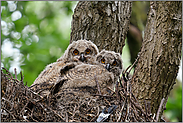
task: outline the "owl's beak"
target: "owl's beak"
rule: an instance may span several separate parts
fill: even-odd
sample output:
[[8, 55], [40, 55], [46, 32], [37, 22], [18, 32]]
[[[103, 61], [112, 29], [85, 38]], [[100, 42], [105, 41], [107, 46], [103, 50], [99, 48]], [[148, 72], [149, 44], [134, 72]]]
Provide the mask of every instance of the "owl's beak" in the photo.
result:
[[105, 68], [109, 71], [110, 69], [110, 64], [108, 64], [110, 63], [106, 64]]
[[82, 60], [80, 61], [84, 62], [86, 58], [85, 58], [84, 54], [81, 54], [79, 60]]

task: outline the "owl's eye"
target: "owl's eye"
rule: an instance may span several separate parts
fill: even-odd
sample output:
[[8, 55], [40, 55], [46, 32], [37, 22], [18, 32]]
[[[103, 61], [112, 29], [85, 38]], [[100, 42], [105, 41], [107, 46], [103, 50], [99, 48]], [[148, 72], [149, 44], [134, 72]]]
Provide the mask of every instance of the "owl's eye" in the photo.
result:
[[73, 52], [74, 55], [78, 55], [79, 53], [79, 52], [76, 48]]
[[105, 64], [103, 63], [105, 63], [105, 59], [101, 59], [101, 63]]
[[115, 66], [117, 65], [117, 62], [115, 60], [112, 65]]
[[91, 50], [87, 48], [85, 51], [86, 56], [87, 55], [90, 54]]

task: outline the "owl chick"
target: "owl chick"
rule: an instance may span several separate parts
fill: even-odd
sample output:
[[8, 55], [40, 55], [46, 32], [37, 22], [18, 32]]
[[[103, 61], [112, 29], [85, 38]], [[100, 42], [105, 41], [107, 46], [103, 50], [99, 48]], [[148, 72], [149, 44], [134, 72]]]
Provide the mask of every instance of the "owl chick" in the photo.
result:
[[122, 69], [122, 61], [121, 56], [120, 54], [113, 51], [102, 50], [96, 57], [96, 61], [99, 65], [100, 64], [105, 67], [108, 71], [113, 73], [114, 75], [114, 81], [116, 82], [118, 80], [120, 73], [121, 75]]
[[[36, 79], [30, 88], [34, 90], [36, 90], [43, 87], [46, 89], [52, 85], [56, 82], [60, 74], [60, 69], [67, 63], [74, 62], [92, 64], [95, 58], [95, 57], [98, 53], [99, 52], [97, 46], [93, 43], [91, 41], [83, 40], [77, 40], [79, 41], [74, 41], [70, 44], [65, 52], [62, 57], [60, 57], [57, 61], [46, 66], [46, 67], [40, 74]], [[40, 86], [42, 87], [37, 87]], [[43, 84], [40, 84], [41, 83]]]
[[77, 40], [79, 41], [74, 41], [69, 45], [67, 49], [63, 55], [63, 56], [58, 59], [57, 58], [57, 62], [62, 61], [80, 61], [86, 63], [91, 63], [93, 62], [95, 57], [93, 56], [96, 56], [99, 52], [97, 47], [93, 42], [85, 40]]

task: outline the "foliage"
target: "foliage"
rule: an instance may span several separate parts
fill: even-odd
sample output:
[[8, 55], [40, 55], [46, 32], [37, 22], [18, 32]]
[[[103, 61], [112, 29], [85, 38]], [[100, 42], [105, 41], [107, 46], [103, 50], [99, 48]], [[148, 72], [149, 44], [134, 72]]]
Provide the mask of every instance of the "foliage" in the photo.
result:
[[172, 122], [178, 122], [182, 121], [182, 83], [178, 81], [177, 81], [176, 85], [175, 85], [173, 90], [172, 90], [168, 99], [168, 101], [166, 105], [166, 110], [164, 111], [165, 119], [166, 117], [168, 121], [169, 120]]
[[[70, 24], [74, 6], [78, 2], [60, 1], [17, 1], [19, 2], [11, 1], [1, 1], [1, 26], [2, 24], [1, 33], [1, 43], [2, 47], [1, 60], [2, 64], [1, 65], [13, 72], [13, 70], [16, 66], [18, 73], [22, 70], [25, 77], [24, 80], [27, 81], [28, 87], [32, 84], [35, 79], [44, 68], [48, 64], [56, 61], [56, 59], [60, 57], [63, 53], [67, 47], [69, 43], [70, 33]], [[8, 42], [9, 46], [6, 46]], [[9, 48], [7, 51], [7, 47]]]

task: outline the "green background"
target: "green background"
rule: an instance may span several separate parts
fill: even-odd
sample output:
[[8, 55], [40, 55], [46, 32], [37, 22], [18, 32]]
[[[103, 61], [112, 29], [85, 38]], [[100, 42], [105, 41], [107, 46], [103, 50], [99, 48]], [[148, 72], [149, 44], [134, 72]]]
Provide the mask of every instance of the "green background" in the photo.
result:
[[[56, 61], [57, 58], [61, 57], [69, 44], [70, 35], [71, 29], [71, 21], [73, 12], [76, 5], [78, 1], [14, 1], [1, 1], [1, 67], [4, 67], [14, 74], [14, 69], [16, 67], [18, 75], [18, 79], [20, 79], [20, 71], [22, 71], [24, 78], [24, 82], [29, 86], [31, 85], [42, 70], [49, 64]], [[177, 80], [176, 84], [173, 90], [170, 95], [166, 108], [164, 115], [166, 120], [173, 122], [182, 121], [182, 83]], [[132, 17], [135, 13], [137, 21], [135, 21], [140, 28], [140, 30], [144, 30], [145, 24], [143, 23], [147, 13], [143, 14], [139, 11], [144, 11], [143, 6], [147, 4], [144, 2], [134, 2], [132, 10]], [[126, 45], [123, 50], [123, 54], [122, 56], [124, 64], [124, 68], [131, 64], [130, 59], [128, 45]], [[135, 20], [131, 20], [132, 22]]]

